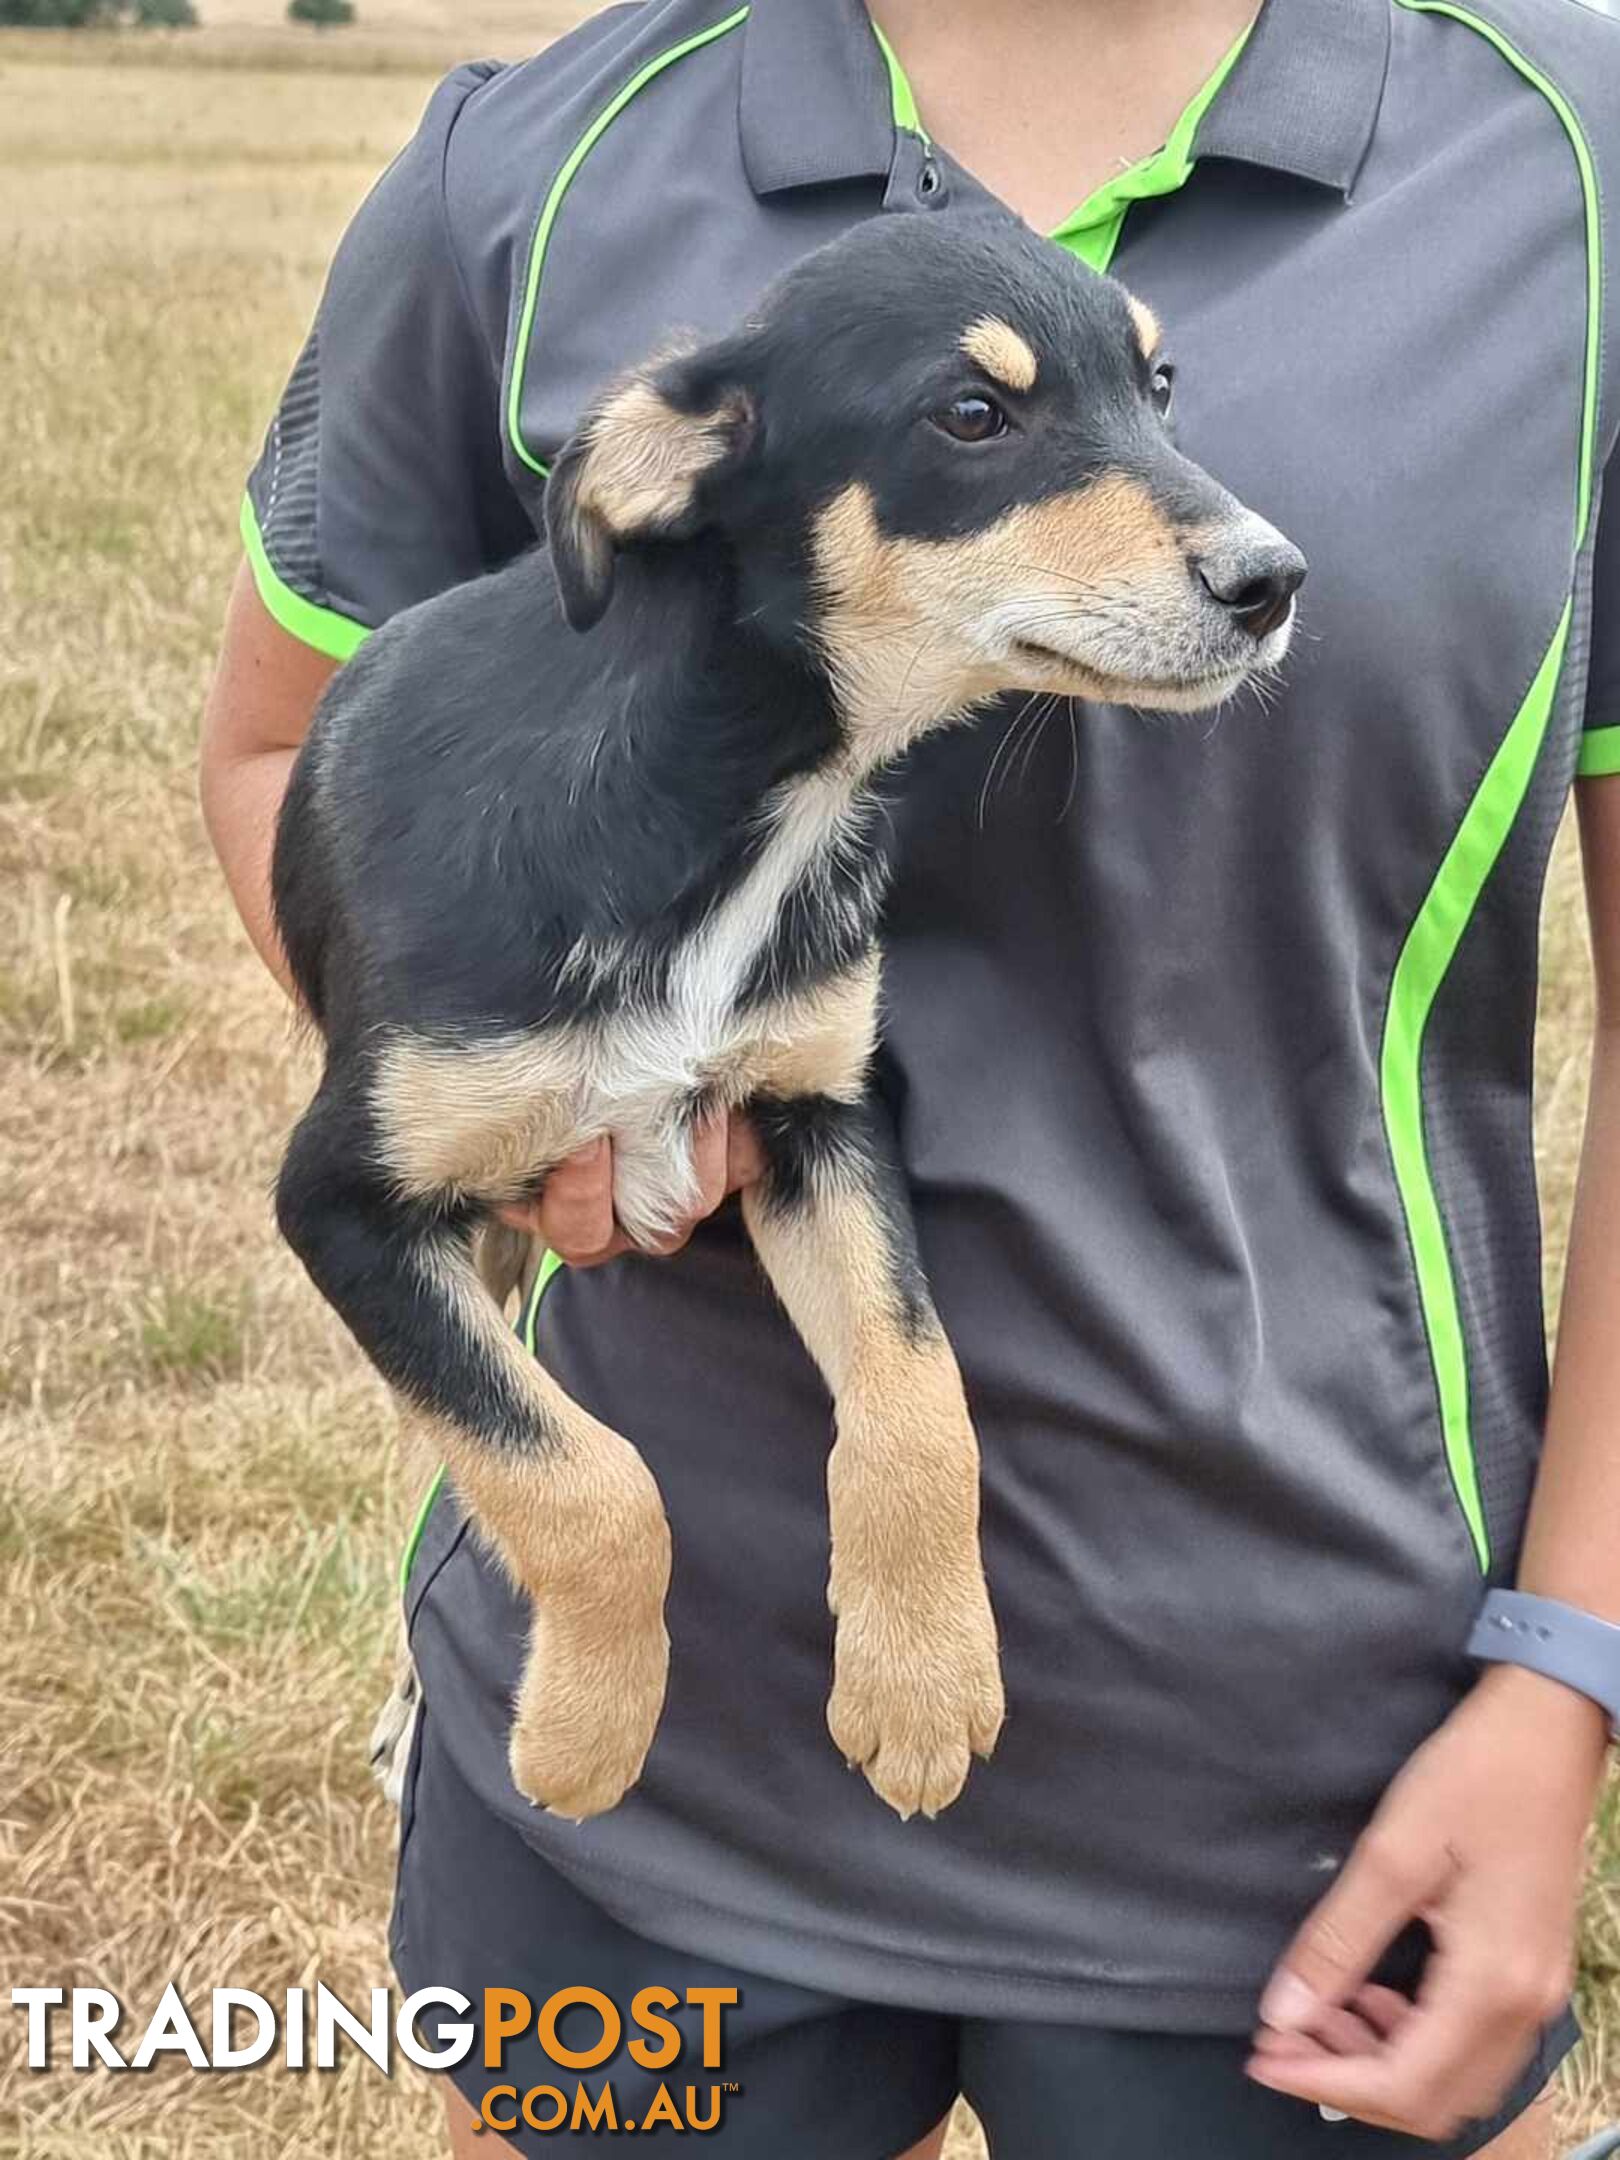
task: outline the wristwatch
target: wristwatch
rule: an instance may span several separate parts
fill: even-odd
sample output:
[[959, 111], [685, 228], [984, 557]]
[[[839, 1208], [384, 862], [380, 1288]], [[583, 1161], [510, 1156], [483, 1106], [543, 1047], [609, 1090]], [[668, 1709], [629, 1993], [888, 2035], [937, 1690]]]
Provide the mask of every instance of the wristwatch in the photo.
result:
[[1514, 1663], [1559, 1682], [1596, 1702], [1605, 1710], [1616, 1737], [1620, 1739], [1620, 1626], [1560, 1601], [1518, 1591], [1495, 1589], [1488, 1593], [1466, 1647], [1468, 1656], [1482, 1661]]

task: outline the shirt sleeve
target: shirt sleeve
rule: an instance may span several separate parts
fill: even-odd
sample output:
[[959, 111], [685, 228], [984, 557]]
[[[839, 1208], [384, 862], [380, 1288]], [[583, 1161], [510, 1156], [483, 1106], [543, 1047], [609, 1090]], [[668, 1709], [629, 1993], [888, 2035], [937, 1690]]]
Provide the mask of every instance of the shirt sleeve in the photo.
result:
[[283, 627], [318, 650], [343, 660], [389, 615], [492, 567], [533, 538], [533, 528], [503, 472], [500, 443], [500, 365], [469, 305], [445, 213], [444, 172], [450, 137], [467, 101], [493, 73], [488, 65], [460, 69], [436, 90], [417, 133], [365, 201], [336, 253], [315, 321], [248, 482], [241, 518], [244, 543], [262, 600]]
[[1591, 611], [1591, 638], [1585, 724], [1578, 769], [1582, 778], [1620, 774], [1620, 454], [1618, 450], [1611, 459], [1601, 506], [1594, 554]]

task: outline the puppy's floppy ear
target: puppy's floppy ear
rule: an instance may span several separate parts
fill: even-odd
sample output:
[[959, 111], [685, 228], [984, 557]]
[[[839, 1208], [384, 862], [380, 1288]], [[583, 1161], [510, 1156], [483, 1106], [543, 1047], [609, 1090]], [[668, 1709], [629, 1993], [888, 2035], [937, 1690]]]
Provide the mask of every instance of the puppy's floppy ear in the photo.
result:
[[544, 514], [550, 556], [566, 621], [576, 630], [588, 630], [599, 621], [608, 604], [613, 586], [615, 545], [609, 529], [590, 502], [584, 486], [591, 444], [588, 423], [569, 439], [551, 467], [544, 498]]
[[609, 390], [558, 454], [544, 495], [547, 537], [565, 614], [572, 627], [584, 631], [599, 621], [612, 595], [616, 553], [639, 540], [678, 539], [701, 529], [703, 484], [743, 456], [753, 435], [753, 403], [723, 366], [720, 353], [713, 351], [664, 362], [623, 379]]

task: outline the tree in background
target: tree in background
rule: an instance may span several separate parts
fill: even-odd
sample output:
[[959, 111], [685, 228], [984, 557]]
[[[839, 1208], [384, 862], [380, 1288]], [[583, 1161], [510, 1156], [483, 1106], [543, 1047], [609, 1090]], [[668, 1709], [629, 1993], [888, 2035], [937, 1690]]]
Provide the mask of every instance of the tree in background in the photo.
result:
[[0, 25], [51, 28], [108, 27], [130, 22], [138, 27], [187, 28], [199, 22], [194, 0], [0, 0]]
[[115, 19], [115, 11], [109, 0], [0, 0], [0, 24], [34, 27], [87, 27]]
[[320, 29], [350, 24], [355, 20], [356, 10], [352, 0], [289, 0], [287, 12], [289, 20], [311, 24]]

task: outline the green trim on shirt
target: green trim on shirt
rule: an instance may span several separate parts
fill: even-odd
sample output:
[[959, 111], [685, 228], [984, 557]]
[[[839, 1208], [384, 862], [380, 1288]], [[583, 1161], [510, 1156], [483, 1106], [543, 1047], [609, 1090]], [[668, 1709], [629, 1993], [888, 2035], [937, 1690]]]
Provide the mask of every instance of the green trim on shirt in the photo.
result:
[[565, 1264], [557, 1252], [547, 1249], [542, 1256], [523, 1320], [521, 1332], [524, 1345], [531, 1355], [536, 1355], [536, 1330], [541, 1300], [550, 1282]]
[[892, 118], [897, 128], [918, 135], [926, 144], [930, 139], [921, 122], [913, 90], [885, 33], [875, 18], [869, 18], [872, 30], [883, 57], [890, 81]]
[[434, 1474], [419, 1505], [401, 1557], [399, 1576], [400, 1595], [404, 1595], [408, 1588], [412, 1572], [430, 1514], [446, 1482], [447, 1470], [442, 1463]]
[[1578, 775], [1583, 778], [1604, 777], [1620, 773], [1620, 725], [1588, 729], [1582, 739], [1578, 765]]
[[371, 634], [369, 627], [304, 598], [284, 582], [269, 559], [252, 499], [244, 494], [239, 521], [242, 540], [261, 601], [280, 626], [303, 643], [339, 662], [349, 660]]
[[665, 50], [646, 63], [596, 115], [559, 169], [541, 210], [531, 247], [524, 302], [518, 331], [508, 393], [507, 424], [512, 448], [523, 464], [543, 478], [550, 469], [527, 448], [521, 433], [521, 398], [549, 240], [565, 196], [584, 161], [611, 124], [648, 84], [674, 63], [741, 25], [750, 11], [746, 4], [716, 23]]
[[1442, 1431], [1451, 1478], [1482, 1572], [1492, 1560], [1473, 1443], [1466, 1344], [1445, 1228], [1429, 1165], [1422, 1096], [1422, 1068], [1425, 1032], [1433, 1006], [1525, 798], [1551, 718], [1572, 617], [1572, 603], [1566, 603], [1551, 644], [1451, 843], [1403, 947], [1393, 976], [1381, 1051], [1380, 1076], [1385, 1125], [1395, 1174], [1405, 1212], [1438, 1396]]

